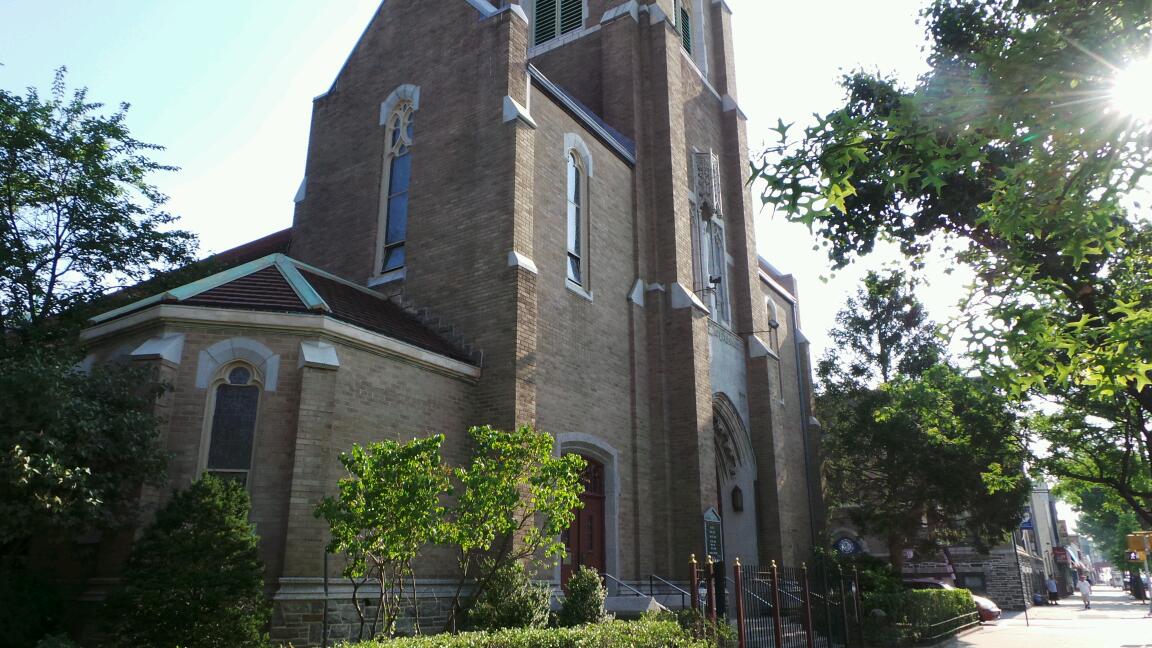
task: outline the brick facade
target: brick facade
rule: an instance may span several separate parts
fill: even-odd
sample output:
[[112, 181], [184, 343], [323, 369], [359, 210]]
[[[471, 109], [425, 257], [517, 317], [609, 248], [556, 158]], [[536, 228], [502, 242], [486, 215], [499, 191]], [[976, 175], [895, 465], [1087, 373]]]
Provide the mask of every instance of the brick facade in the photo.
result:
[[[393, 298], [477, 351], [470, 369], [416, 360], [361, 339], [310, 333], [234, 310], [195, 323], [161, 318], [146, 325], [90, 331], [92, 349], [107, 355], [163, 333], [185, 335], [180, 362], [156, 361], [176, 389], [163, 401], [172, 486], [187, 484], [201, 469], [209, 390], [203, 388], [202, 352], [227, 339], [254, 339], [279, 358], [276, 389], [262, 391], [250, 491], [270, 588], [276, 599], [275, 637], [301, 644], [317, 643], [326, 528], [311, 513], [342, 473], [336, 456], [355, 442], [445, 433], [448, 462], [466, 462], [465, 430], [476, 423], [507, 427], [528, 422], [557, 435], [563, 451], [579, 451], [604, 463], [611, 474], [606, 569], [623, 580], [686, 579], [688, 554], [703, 554], [703, 513], [712, 507], [728, 517], [729, 560], [797, 562], [807, 556], [822, 518], [810, 411], [807, 348], [799, 331], [794, 283], [762, 267], [756, 252], [744, 118], [735, 103], [730, 14], [724, 3], [698, 1], [694, 55], [683, 50], [672, 1], [589, 0], [583, 32], [559, 47], [534, 47], [520, 7], [487, 11], [484, 2], [391, 0], [381, 6], [329, 91], [315, 100], [303, 198], [297, 203], [289, 256]], [[404, 83], [418, 87], [403, 276], [376, 277], [384, 144], [380, 104]], [[693, 152], [714, 151], [720, 162], [731, 324], [716, 323], [697, 287], [690, 202], [694, 186]], [[587, 277], [580, 290], [566, 282], [566, 168], [570, 145], [587, 154]], [[453, 572], [450, 558], [432, 549], [416, 568], [430, 593]], [[318, 366], [301, 361], [301, 345], [317, 341], [333, 345], [339, 366]], [[329, 636], [347, 637], [347, 610], [340, 608]], [[735, 468], [719, 473], [717, 447], [737, 458]], [[771, 327], [767, 298], [779, 304], [778, 330]], [[745, 510], [732, 510], [732, 489], [744, 491]], [[347, 605], [347, 594], [330, 594], [328, 610]], [[724, 426], [713, 428], [720, 404], [729, 412]], [[148, 494], [153, 506], [166, 495]]]

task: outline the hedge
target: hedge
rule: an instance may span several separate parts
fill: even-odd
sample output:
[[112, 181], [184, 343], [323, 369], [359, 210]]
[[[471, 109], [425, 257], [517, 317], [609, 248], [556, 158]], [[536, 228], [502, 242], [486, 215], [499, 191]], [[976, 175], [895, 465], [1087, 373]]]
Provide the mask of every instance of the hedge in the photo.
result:
[[444, 634], [342, 645], [346, 648], [457, 648], [609, 648], [617, 646], [632, 648], [712, 648], [708, 642], [693, 639], [674, 619], [646, 617], [636, 621], [613, 621], [567, 628], [509, 629], [490, 632], [468, 632], [457, 634]]
[[976, 606], [969, 591], [964, 589], [948, 590], [910, 590], [898, 592], [868, 593], [863, 596], [864, 627], [866, 639], [872, 645], [902, 645], [949, 635], [978, 619]]

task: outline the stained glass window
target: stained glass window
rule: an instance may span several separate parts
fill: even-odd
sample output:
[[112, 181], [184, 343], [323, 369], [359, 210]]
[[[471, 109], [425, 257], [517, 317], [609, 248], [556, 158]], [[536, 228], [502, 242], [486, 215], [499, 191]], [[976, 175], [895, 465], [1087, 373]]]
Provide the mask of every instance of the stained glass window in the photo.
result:
[[218, 385], [215, 389], [209, 447], [206, 471], [211, 474], [245, 481], [251, 465], [260, 387], [252, 382], [252, 370], [244, 366], [235, 366], [228, 371], [226, 381]]

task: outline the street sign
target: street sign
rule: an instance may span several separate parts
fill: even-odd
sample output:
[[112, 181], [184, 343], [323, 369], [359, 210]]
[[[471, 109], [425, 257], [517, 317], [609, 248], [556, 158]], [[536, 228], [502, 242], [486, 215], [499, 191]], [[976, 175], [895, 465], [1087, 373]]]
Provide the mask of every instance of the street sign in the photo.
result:
[[1128, 534], [1126, 538], [1127, 542], [1127, 551], [1142, 551], [1144, 548], [1144, 541], [1142, 535], [1134, 534]]
[[1126, 554], [1127, 560], [1130, 562], [1144, 562], [1146, 555], [1144, 551], [1127, 551]]

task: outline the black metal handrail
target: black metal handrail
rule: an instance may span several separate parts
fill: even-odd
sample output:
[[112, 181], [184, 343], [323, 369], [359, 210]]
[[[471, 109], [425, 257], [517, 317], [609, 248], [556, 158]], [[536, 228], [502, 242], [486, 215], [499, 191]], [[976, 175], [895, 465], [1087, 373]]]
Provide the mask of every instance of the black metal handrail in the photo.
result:
[[606, 573], [601, 573], [601, 577], [611, 581], [633, 592], [635, 596], [645, 596], [644, 593], [634, 587], [610, 574]]
[[681, 608], [686, 607], [686, 597], [690, 596], [690, 593], [677, 585], [663, 578], [653, 574], [649, 574], [650, 596], [656, 596], [655, 589], [655, 581], [658, 581], [669, 587], [679, 594], [681, 599]]

